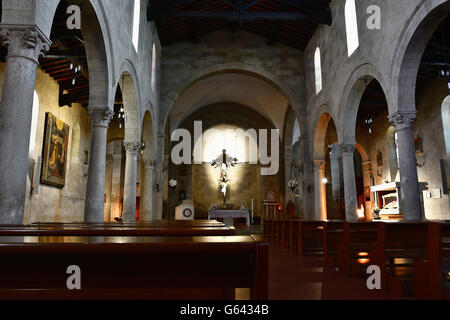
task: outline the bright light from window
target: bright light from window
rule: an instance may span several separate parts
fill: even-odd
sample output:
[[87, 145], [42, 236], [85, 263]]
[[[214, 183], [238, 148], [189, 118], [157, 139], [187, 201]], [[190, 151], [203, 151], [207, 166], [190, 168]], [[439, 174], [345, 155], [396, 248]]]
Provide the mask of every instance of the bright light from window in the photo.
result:
[[320, 49], [321, 48], [317, 47], [314, 57], [315, 72], [315, 76], [316, 94], [318, 94], [322, 89], [322, 79], [321, 60], [321, 56]]
[[[221, 155], [223, 150], [225, 149], [228, 155], [238, 159], [238, 163], [245, 163], [249, 162], [249, 149], [251, 150], [250, 143], [257, 147], [257, 141], [251, 137], [247, 137], [244, 130], [235, 126], [222, 124], [224, 125], [218, 125], [205, 131], [203, 135], [203, 163], [210, 163]], [[196, 145], [200, 141], [195, 141]]]
[[133, 25], [132, 42], [137, 53], [138, 50], [139, 38], [140, 18], [140, 0], [135, 0], [134, 3]]
[[352, 55], [359, 46], [359, 45], [357, 18], [355, 0], [347, 0], [345, 6], [345, 13], [346, 33], [347, 37], [348, 57]]
[[156, 73], [156, 48], [155, 43], [153, 43], [152, 54], [152, 71], [151, 80], [151, 84], [153, 91], [155, 91]]
[[30, 135], [29, 156], [32, 159], [34, 159], [35, 153], [36, 138], [37, 126], [39, 110], [39, 99], [38, 95], [36, 91], [34, 91], [33, 99], [32, 114], [32, 118]]
[[294, 145], [298, 140], [299, 139], [301, 134], [299, 124], [297, 119], [296, 119], [294, 124], [293, 135], [292, 145]]

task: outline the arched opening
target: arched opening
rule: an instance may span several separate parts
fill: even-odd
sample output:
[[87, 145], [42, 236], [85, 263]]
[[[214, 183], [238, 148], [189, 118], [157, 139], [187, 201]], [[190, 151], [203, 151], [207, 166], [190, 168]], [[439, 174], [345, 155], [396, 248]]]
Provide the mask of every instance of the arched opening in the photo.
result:
[[[395, 156], [395, 149], [394, 140], [390, 141], [390, 133], [394, 128], [388, 120], [388, 104], [382, 87], [378, 80], [369, 77], [358, 81], [364, 81], [365, 88], [362, 94], [358, 107], [356, 122], [355, 134], [358, 143], [354, 158], [356, 191], [358, 208], [364, 207], [364, 215], [366, 219], [372, 220], [375, 207], [381, 209], [380, 216], [387, 219], [401, 219], [399, 208], [399, 198], [392, 203], [383, 203], [381, 198], [387, 194], [396, 193], [398, 189], [392, 188], [391, 184], [397, 181], [398, 166], [396, 164], [396, 157], [392, 158], [393, 152]], [[363, 150], [366, 154], [364, 159], [358, 149]], [[382, 185], [386, 186], [384, 191]]]
[[[84, 221], [87, 160], [84, 155], [88, 149], [91, 131], [89, 114], [87, 108], [91, 99], [95, 100], [99, 91], [107, 87], [107, 72], [103, 73], [99, 67], [107, 64], [107, 59], [97, 52], [105, 52], [101, 29], [94, 9], [88, 0], [82, 5], [83, 15], [81, 30], [68, 30], [66, 26], [67, 8], [74, 2], [62, 0], [54, 7], [55, 11], [49, 37], [53, 43], [46, 55], [39, 58], [39, 66], [37, 70], [29, 149], [29, 177], [26, 194], [24, 223], [55, 221], [65, 222]], [[95, 84], [96, 90], [90, 91], [90, 77], [103, 80]], [[53, 203], [53, 206], [44, 210], [38, 210], [48, 203]], [[103, 95], [103, 105], [107, 105], [107, 96]], [[51, 127], [50, 122], [57, 125]], [[92, 69], [96, 75], [92, 76]], [[83, 157], [79, 156], [83, 151]]]
[[156, 47], [155, 43], [153, 43], [152, 48], [152, 57], [151, 76], [151, 83], [152, 89], [155, 93], [156, 80], [156, 76], [157, 60], [157, 56]]
[[329, 113], [323, 113], [317, 123], [314, 141], [314, 184], [315, 188], [314, 193], [314, 216], [311, 218], [315, 220], [338, 219], [342, 219], [342, 213], [341, 206], [342, 198], [341, 183], [342, 178], [341, 161], [338, 152], [339, 148], [338, 143], [338, 137], [335, 123], [332, 117]]
[[359, 46], [358, 24], [356, 11], [356, 7], [355, 0], [346, 0], [345, 7], [345, 19], [346, 31], [347, 43], [348, 57], [350, 57], [356, 50]]
[[140, 163], [140, 185], [138, 197], [141, 201], [137, 210], [139, 213], [139, 221], [145, 221], [158, 220], [160, 217], [156, 214], [155, 201], [155, 169], [156, 171], [155, 163], [155, 136], [153, 126], [153, 121], [150, 113], [148, 110], [144, 116], [142, 127], [141, 152]]
[[[286, 111], [289, 105], [288, 100], [277, 86], [263, 76], [240, 70], [225, 70], [206, 75], [194, 81], [184, 89], [173, 103], [168, 116], [166, 142], [176, 128], [193, 128], [193, 121], [203, 119], [203, 131], [209, 127], [204, 124], [209, 121], [202, 112], [195, 118], [191, 117], [208, 106], [210, 119], [216, 119], [220, 116], [221, 121], [214, 124], [226, 124], [244, 128], [265, 129], [269, 131], [269, 140], [272, 129], [279, 128], [280, 136], [283, 137]], [[273, 176], [263, 176], [260, 180], [266, 181], [265, 189], [272, 191], [274, 201], [284, 207], [285, 197], [285, 188], [279, 181], [284, 174], [285, 168], [283, 163], [278, 169], [278, 173]], [[165, 156], [168, 161], [168, 172], [164, 182], [166, 186], [169, 180], [174, 180], [179, 168], [184, 168], [186, 177], [192, 177], [191, 166], [173, 166], [170, 156], [174, 144], [169, 143], [169, 147]], [[178, 194], [174, 194], [171, 187], [167, 187], [167, 195], [164, 199], [166, 206], [165, 217], [173, 217], [174, 207], [180, 202]], [[250, 207], [252, 197], [254, 201], [254, 216], [259, 218], [262, 214], [262, 206], [256, 203], [256, 194], [248, 199], [247, 195], [243, 192], [241, 201]], [[185, 191], [188, 200], [193, 194], [189, 183], [177, 189]], [[202, 207], [198, 211], [201, 217], [206, 214], [211, 203]], [[261, 192], [262, 198], [267, 199], [267, 192]], [[283, 160], [284, 149], [280, 151], [280, 160]], [[254, 126], [249, 126], [248, 123], [254, 123]], [[184, 179], [180, 179], [178, 187]], [[234, 203], [237, 207], [242, 203]], [[232, 114], [230, 110], [236, 110]], [[245, 114], [245, 118], [239, 119]], [[255, 119], [260, 119], [257, 123]]]
[[108, 143], [106, 165], [105, 190], [106, 197], [104, 217], [105, 215], [105, 221], [113, 221], [120, 219], [127, 221], [135, 221], [139, 218], [140, 198], [140, 169], [139, 156], [141, 152], [141, 125], [139, 119], [137, 94], [132, 75], [128, 72], [124, 72], [119, 79], [116, 89], [114, 109], [114, 116], [109, 125], [107, 136]]

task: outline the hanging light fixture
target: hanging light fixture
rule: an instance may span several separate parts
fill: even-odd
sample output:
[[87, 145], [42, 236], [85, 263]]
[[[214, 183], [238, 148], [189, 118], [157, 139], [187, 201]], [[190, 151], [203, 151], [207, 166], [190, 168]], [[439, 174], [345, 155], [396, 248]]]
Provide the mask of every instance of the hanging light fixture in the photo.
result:
[[[374, 119], [368, 107], [367, 113], [363, 121], [366, 126], [369, 133], [370, 134], [372, 134], [373, 130], [372, 128], [373, 128]], [[369, 101], [368, 90], [367, 91], [368, 86], [367, 79], [365, 79], [365, 88], [366, 86], [365, 94], [366, 100]]]

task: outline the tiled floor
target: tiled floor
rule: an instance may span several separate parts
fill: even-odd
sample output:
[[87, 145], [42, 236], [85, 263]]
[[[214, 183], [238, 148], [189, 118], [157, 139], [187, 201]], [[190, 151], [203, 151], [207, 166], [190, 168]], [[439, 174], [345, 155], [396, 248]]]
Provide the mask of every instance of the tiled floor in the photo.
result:
[[402, 298], [381, 290], [371, 290], [367, 289], [364, 279], [353, 278], [334, 271], [330, 269], [322, 267], [322, 259], [313, 257], [301, 257], [286, 250], [270, 247], [269, 299], [274, 300], [397, 300]]

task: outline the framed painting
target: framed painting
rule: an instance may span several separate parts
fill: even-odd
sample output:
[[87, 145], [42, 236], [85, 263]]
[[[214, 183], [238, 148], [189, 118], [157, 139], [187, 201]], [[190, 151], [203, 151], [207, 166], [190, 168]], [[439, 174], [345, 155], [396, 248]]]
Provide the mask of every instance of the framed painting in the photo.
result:
[[59, 119], [50, 113], [46, 113], [45, 128], [43, 148], [41, 182], [42, 184], [49, 185], [61, 188], [65, 186], [66, 168], [69, 131], [69, 126]]

